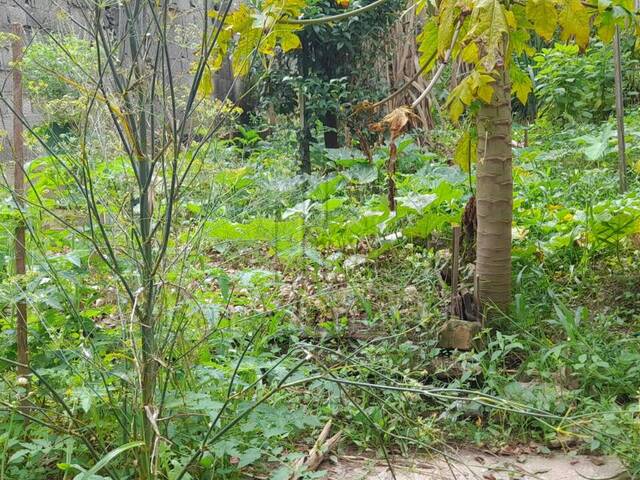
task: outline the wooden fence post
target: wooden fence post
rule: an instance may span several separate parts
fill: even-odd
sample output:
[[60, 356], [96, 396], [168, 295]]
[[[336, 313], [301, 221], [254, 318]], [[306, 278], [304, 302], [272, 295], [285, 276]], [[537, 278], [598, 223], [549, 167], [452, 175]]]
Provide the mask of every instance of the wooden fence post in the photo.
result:
[[[451, 307], [450, 313], [453, 317], [456, 313], [455, 307], [456, 305], [456, 299], [459, 293], [460, 246], [460, 242], [462, 229], [460, 225], [454, 225], [453, 228], [452, 253], [451, 287]], [[460, 317], [462, 320], [462, 312], [460, 312]]]
[[[20, 64], [23, 54], [23, 42], [24, 32], [21, 24], [16, 23], [12, 24], [12, 32], [16, 37], [12, 43], [13, 71], [13, 106], [14, 110], [13, 127], [14, 190], [14, 195], [18, 208], [22, 209], [24, 205], [25, 184], [24, 175], [23, 106], [22, 74]], [[19, 386], [29, 389], [29, 365], [27, 329], [27, 305], [26, 300], [23, 296], [17, 303], [16, 308], [16, 327], [17, 361], [20, 365], [17, 367], [18, 381]], [[24, 286], [23, 282], [26, 271], [26, 262], [25, 225], [23, 220], [21, 219], [15, 229], [15, 272], [22, 289]], [[27, 404], [26, 397], [22, 402], [22, 409], [26, 408]]]

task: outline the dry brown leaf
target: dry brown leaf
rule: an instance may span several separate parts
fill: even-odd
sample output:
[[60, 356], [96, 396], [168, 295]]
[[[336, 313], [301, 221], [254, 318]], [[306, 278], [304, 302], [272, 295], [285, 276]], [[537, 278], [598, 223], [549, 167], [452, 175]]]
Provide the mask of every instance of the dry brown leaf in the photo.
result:
[[397, 139], [407, 128], [420, 119], [418, 117], [409, 106], [403, 106], [398, 108], [397, 108], [385, 116], [381, 121], [370, 126], [371, 130], [377, 132], [382, 132], [389, 130], [391, 134], [392, 140]]

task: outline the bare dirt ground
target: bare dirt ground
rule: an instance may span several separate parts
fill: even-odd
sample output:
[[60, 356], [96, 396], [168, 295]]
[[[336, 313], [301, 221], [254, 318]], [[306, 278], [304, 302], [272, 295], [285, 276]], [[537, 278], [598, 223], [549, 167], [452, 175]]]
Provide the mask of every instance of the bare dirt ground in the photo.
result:
[[[624, 471], [619, 461], [611, 457], [595, 457], [558, 453], [553, 453], [548, 455], [526, 454], [515, 456], [501, 456], [470, 450], [461, 450], [447, 458], [393, 460], [395, 480], [507, 480], [609, 480], [627, 478], [618, 474]], [[342, 456], [335, 464], [327, 466], [327, 461], [321, 468], [329, 473], [326, 478], [332, 480], [394, 480], [393, 476], [385, 462], [354, 456]]]

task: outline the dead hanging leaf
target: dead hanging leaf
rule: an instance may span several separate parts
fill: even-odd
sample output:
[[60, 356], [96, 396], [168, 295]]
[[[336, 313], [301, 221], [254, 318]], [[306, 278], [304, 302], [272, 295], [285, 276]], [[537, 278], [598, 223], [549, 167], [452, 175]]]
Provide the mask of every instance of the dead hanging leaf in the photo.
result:
[[388, 202], [390, 211], [394, 212], [396, 209], [396, 194], [395, 175], [397, 159], [397, 147], [395, 143], [396, 139], [410, 126], [419, 118], [409, 106], [403, 106], [394, 110], [384, 117], [381, 121], [370, 126], [370, 129], [375, 132], [382, 133], [389, 130], [391, 134], [389, 149], [390, 156], [387, 165], [388, 189]]
[[391, 136], [391, 141], [393, 141], [399, 137], [405, 130], [405, 129], [413, 124], [418, 120], [418, 117], [409, 106], [402, 106], [392, 111], [383, 118], [381, 122], [376, 123], [371, 126], [371, 130], [378, 132], [384, 132], [389, 129]]

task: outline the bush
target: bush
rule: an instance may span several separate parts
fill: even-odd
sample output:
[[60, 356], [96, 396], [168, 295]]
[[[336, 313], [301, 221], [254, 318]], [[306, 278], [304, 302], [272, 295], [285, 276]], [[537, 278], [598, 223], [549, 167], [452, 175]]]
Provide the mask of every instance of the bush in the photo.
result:
[[94, 86], [88, 87], [90, 91], [82, 91], [87, 85], [87, 78], [94, 78], [96, 53], [95, 48], [86, 40], [70, 35], [58, 38], [54, 41], [53, 37], [42, 40], [34, 41], [25, 51], [22, 63], [23, 76], [26, 92], [40, 111], [49, 122], [64, 125], [80, 117], [86, 102], [82, 101], [83, 95], [90, 95]]
[[[535, 91], [538, 102], [538, 116], [547, 117], [551, 119], [563, 119], [573, 122], [600, 121], [607, 119], [615, 108], [612, 49], [598, 42], [583, 54], [579, 52], [578, 46], [557, 44], [552, 48], [543, 49], [533, 58], [536, 83]], [[625, 87], [626, 103], [634, 102], [637, 96], [634, 86], [636, 80], [632, 70], [637, 61], [633, 57], [630, 49], [624, 48], [623, 57], [625, 76]]]

